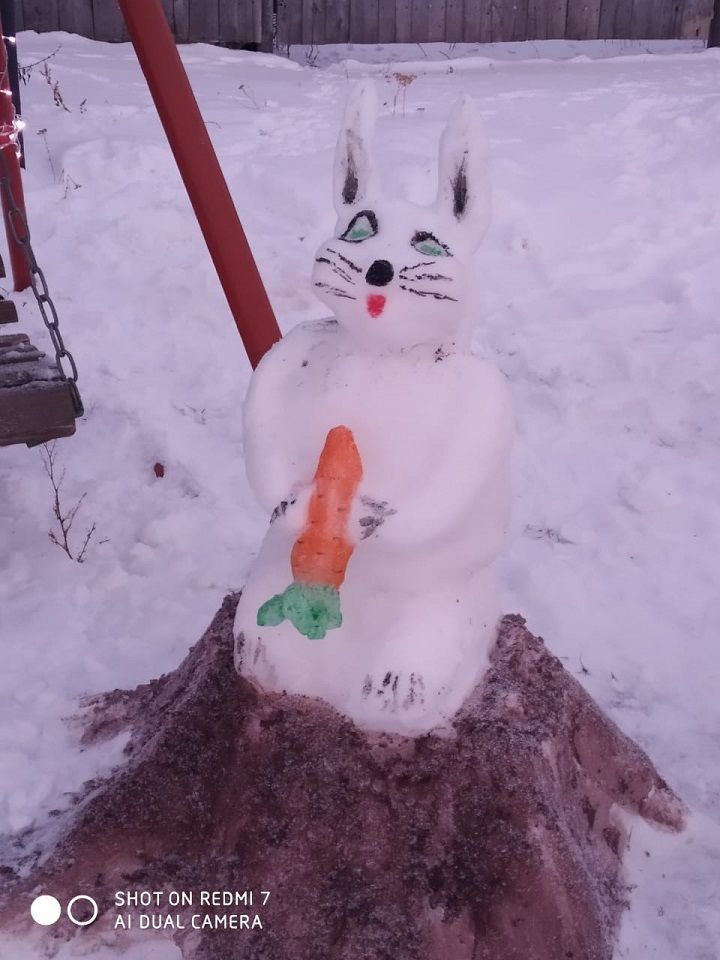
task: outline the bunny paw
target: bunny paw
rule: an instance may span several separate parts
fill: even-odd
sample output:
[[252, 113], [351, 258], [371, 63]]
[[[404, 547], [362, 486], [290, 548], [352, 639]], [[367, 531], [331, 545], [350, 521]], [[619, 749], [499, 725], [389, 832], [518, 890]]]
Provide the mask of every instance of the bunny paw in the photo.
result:
[[388, 671], [374, 679], [370, 674], [366, 675], [362, 688], [363, 698], [375, 700], [383, 710], [395, 711], [399, 709], [409, 709], [416, 705], [422, 705], [424, 701], [424, 682], [422, 676], [413, 672], [406, 674]]
[[390, 508], [387, 501], [379, 501], [366, 496], [361, 496], [360, 501], [363, 507], [370, 511], [367, 515], [360, 517], [359, 522], [362, 529], [359, 539], [366, 539], [372, 535], [385, 521], [387, 517], [395, 514], [396, 510]]
[[270, 524], [274, 523], [279, 518], [285, 515], [289, 507], [295, 504], [297, 498], [293, 497], [289, 497], [281, 501], [273, 510], [270, 519]]

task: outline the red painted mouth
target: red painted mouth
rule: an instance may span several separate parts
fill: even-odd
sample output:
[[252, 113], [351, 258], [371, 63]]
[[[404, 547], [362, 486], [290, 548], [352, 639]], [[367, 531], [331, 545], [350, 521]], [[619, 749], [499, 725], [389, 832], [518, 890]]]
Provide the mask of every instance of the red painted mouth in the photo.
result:
[[367, 296], [367, 308], [371, 317], [376, 318], [382, 313], [386, 302], [386, 297], [383, 295], [373, 294]]

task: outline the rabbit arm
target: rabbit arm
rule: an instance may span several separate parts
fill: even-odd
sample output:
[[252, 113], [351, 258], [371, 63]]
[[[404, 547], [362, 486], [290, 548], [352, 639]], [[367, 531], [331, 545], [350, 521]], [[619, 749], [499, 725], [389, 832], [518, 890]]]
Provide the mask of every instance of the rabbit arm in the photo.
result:
[[287, 382], [293, 371], [300, 368], [311, 343], [313, 334], [309, 324], [301, 324], [291, 330], [264, 356], [252, 377], [243, 408], [244, 454], [248, 480], [258, 500], [268, 513], [273, 512], [279, 504], [292, 498], [293, 492], [310, 484], [312, 480], [312, 464], [303, 466], [294, 461], [295, 449], [288, 444], [286, 420], [288, 415], [287, 400]]
[[[437, 449], [429, 443], [424, 470], [410, 481], [407, 477], [401, 486], [391, 486], [386, 490], [362, 490], [354, 509], [357, 535], [382, 541], [387, 547], [413, 549], [421, 545], [434, 545], [460, 537], [467, 538], [470, 527], [477, 532], [476, 557], [479, 562], [492, 559], [502, 543], [509, 514], [509, 463], [513, 434], [513, 423], [509, 391], [504, 378], [497, 370], [483, 364], [481, 383], [467, 395], [461, 409], [455, 413], [455, 421], [448, 423]], [[381, 506], [379, 511], [372, 511], [373, 501]]]

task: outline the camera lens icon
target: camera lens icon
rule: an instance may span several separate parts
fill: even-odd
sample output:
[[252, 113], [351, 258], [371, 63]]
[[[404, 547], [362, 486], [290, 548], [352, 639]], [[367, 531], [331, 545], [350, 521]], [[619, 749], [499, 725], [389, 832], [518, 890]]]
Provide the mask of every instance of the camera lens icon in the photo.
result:
[[[77, 926], [83, 927], [91, 924], [97, 919], [99, 912], [99, 905], [92, 896], [80, 894], [73, 897], [67, 904], [66, 913], [69, 920]], [[51, 926], [59, 920], [63, 909], [58, 899], [50, 895], [41, 895], [34, 899], [30, 907], [31, 918], [38, 924], [44, 926]]]
[[[97, 919], [99, 911], [98, 903], [90, 896], [81, 894], [72, 898], [67, 905], [66, 909], [66, 913], [71, 922], [78, 926], [87, 926], [93, 923]], [[74, 915], [73, 909], [74, 905], [83, 903], [90, 905], [90, 912], [89, 916], [82, 915], [87, 912], [87, 908], [79, 908], [83, 911], [80, 917]]]

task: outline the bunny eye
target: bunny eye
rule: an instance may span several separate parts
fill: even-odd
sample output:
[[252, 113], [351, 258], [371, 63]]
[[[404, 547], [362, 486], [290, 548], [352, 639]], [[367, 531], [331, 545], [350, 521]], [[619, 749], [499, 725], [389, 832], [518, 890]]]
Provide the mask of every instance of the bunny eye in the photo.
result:
[[378, 230], [378, 224], [376, 216], [370, 211], [361, 211], [352, 219], [347, 228], [340, 238], [348, 242], [357, 243], [361, 242], [377, 234]]
[[410, 244], [423, 256], [438, 257], [444, 257], [451, 256], [449, 248], [435, 237], [432, 233], [426, 232], [416, 232]]

